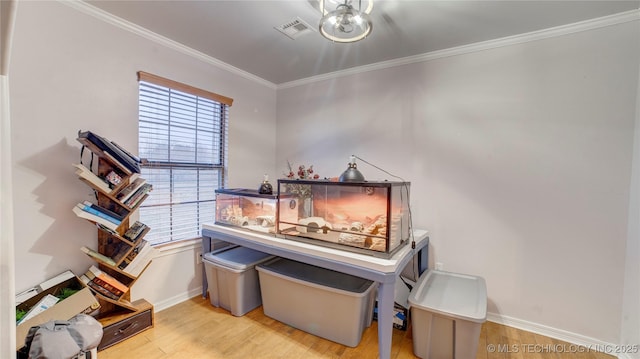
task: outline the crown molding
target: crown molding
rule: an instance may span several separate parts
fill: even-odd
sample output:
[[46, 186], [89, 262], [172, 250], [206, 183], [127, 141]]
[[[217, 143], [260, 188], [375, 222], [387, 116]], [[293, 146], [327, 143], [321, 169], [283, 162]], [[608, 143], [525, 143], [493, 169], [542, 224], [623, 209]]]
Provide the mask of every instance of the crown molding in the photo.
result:
[[637, 9], [607, 16], [555, 27], [512, 36], [465, 45], [447, 49], [439, 50], [423, 54], [366, 65], [333, 72], [284, 83], [277, 85], [277, 89], [284, 89], [294, 87], [365, 72], [395, 67], [410, 64], [429, 61], [447, 57], [460, 55], [502, 47], [566, 35], [579, 32], [640, 20], [640, 9]]
[[465, 54], [555, 37], [640, 20], [640, 9], [632, 10], [616, 14], [522, 34], [455, 47], [407, 57], [360, 66], [279, 84], [275, 84], [271, 82], [172, 40], [157, 34], [149, 30], [108, 13], [81, 0], [58, 0], [59, 2], [118, 27], [217, 67], [247, 79], [276, 90], [289, 88], [361, 73], [378, 70]]
[[153, 32], [145, 28], [118, 17], [87, 3], [81, 0], [57, 0], [61, 3], [120, 28], [177, 51], [189, 56], [250, 80], [273, 89], [277, 88], [276, 84], [245, 71], [177, 42]]

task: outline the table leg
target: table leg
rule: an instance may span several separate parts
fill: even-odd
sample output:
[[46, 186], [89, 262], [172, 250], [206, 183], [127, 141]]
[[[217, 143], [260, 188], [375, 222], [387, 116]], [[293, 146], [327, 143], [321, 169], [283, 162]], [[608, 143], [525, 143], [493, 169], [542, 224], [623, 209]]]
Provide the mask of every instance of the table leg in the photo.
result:
[[[202, 268], [201, 267], [202, 275], [202, 294], [203, 298], [207, 298], [208, 284], [206, 275], [206, 271], [204, 263], [201, 264]], [[211, 238], [207, 237], [202, 237], [202, 255], [211, 251]]]
[[[418, 254], [419, 257], [418, 262], [418, 266], [419, 276], [428, 269], [428, 246], [419, 251]], [[417, 282], [417, 277], [416, 280]]]
[[381, 359], [389, 359], [391, 354], [392, 336], [393, 322], [394, 302], [395, 282], [389, 282], [387, 283], [380, 283], [378, 290], [378, 335], [379, 357]]

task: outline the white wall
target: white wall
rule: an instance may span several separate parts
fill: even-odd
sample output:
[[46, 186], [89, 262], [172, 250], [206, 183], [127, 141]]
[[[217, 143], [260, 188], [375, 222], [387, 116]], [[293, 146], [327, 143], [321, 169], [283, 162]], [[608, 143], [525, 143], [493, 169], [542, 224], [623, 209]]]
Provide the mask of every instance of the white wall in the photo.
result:
[[12, 185], [10, 159], [10, 127], [8, 105], [9, 82], [7, 76], [0, 75], [0, 200], [0, 248], [0, 277], [5, 289], [0, 294], [0, 321], [3, 325], [0, 328], [0, 357], [13, 355], [12, 348], [15, 341], [15, 326], [3, 323], [15, 323], [15, 293], [13, 231], [12, 192]]
[[[431, 231], [431, 261], [443, 262], [445, 270], [481, 275], [487, 280], [490, 312], [499, 319], [569, 334], [574, 338], [613, 343], [619, 343], [634, 124], [640, 43], [636, 23], [625, 23], [604, 28], [370, 72], [278, 90], [277, 163], [283, 172], [287, 162], [313, 164], [320, 176], [337, 176], [345, 169], [348, 156], [353, 153], [411, 182], [413, 225]], [[358, 167], [368, 179], [394, 179], [361, 162]]]
[[[142, 70], [234, 98], [229, 132], [229, 186], [258, 187], [264, 173], [273, 173], [275, 168], [275, 88], [214, 66], [209, 61], [186, 54], [98, 19], [90, 14], [57, 2], [34, 2], [22, 1], [18, 7], [10, 71], [11, 89], [12, 165], [15, 228], [16, 290], [21, 291], [67, 269], [82, 274], [93, 262], [79, 251], [81, 245], [96, 246], [96, 228], [75, 216], [71, 211], [76, 202], [91, 199], [91, 191], [75, 177], [72, 164], [79, 160], [80, 145], [76, 140], [77, 130], [91, 130], [137, 152], [137, 71]], [[153, 262], [147, 273], [138, 281], [132, 290], [133, 298], [144, 297], [155, 304], [165, 304], [176, 296], [198, 293], [201, 285], [201, 273], [194, 263], [194, 247], [168, 252]]]
[[[629, 215], [628, 234], [626, 252], [626, 260], [622, 315], [621, 344], [628, 345], [640, 345], [640, 232], [640, 78], [639, 78], [637, 91], [635, 131], [630, 194]], [[631, 350], [628, 356], [636, 359], [640, 359], [640, 351], [635, 351]], [[640, 22], [637, 26], [637, 31], [640, 32]]]
[[15, 268], [13, 220], [13, 193], [11, 157], [11, 129], [9, 107], [9, 79], [7, 75], [11, 50], [11, 41], [16, 11], [16, 3], [12, 1], [1, 1], [0, 6], [0, 230], [0, 281], [3, 285], [3, 289], [0, 294], [0, 357], [14, 357], [15, 325], [5, 325], [5, 323], [15, 323]]

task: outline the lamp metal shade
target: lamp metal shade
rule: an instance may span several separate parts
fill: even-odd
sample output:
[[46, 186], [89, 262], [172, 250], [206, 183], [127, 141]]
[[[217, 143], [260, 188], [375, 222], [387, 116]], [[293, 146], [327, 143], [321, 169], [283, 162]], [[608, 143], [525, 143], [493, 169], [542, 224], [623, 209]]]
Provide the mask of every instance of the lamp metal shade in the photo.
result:
[[348, 168], [341, 174], [339, 178], [339, 182], [363, 182], [365, 179], [361, 172], [356, 168], [358, 167], [354, 164], [350, 163]]

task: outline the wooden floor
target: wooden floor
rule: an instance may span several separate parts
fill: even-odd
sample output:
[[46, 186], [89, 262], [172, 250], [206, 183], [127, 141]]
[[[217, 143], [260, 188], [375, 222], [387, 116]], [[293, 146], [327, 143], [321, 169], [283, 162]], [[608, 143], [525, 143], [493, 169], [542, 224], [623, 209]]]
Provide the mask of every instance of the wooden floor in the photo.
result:
[[[378, 358], [377, 333], [377, 321], [364, 331], [362, 340], [356, 348], [347, 347], [300, 331], [265, 316], [261, 306], [242, 317], [234, 317], [226, 310], [212, 307], [207, 300], [199, 296], [155, 314], [155, 326], [131, 338], [98, 353], [98, 359], [184, 358], [188, 359], [209, 358], [364, 358]], [[573, 345], [546, 337], [493, 323], [487, 322], [483, 325], [476, 359], [520, 358], [525, 359], [613, 359], [613, 356], [595, 352], [583, 352]], [[391, 358], [416, 358], [413, 354], [410, 328], [405, 332], [393, 328], [393, 341]]]

